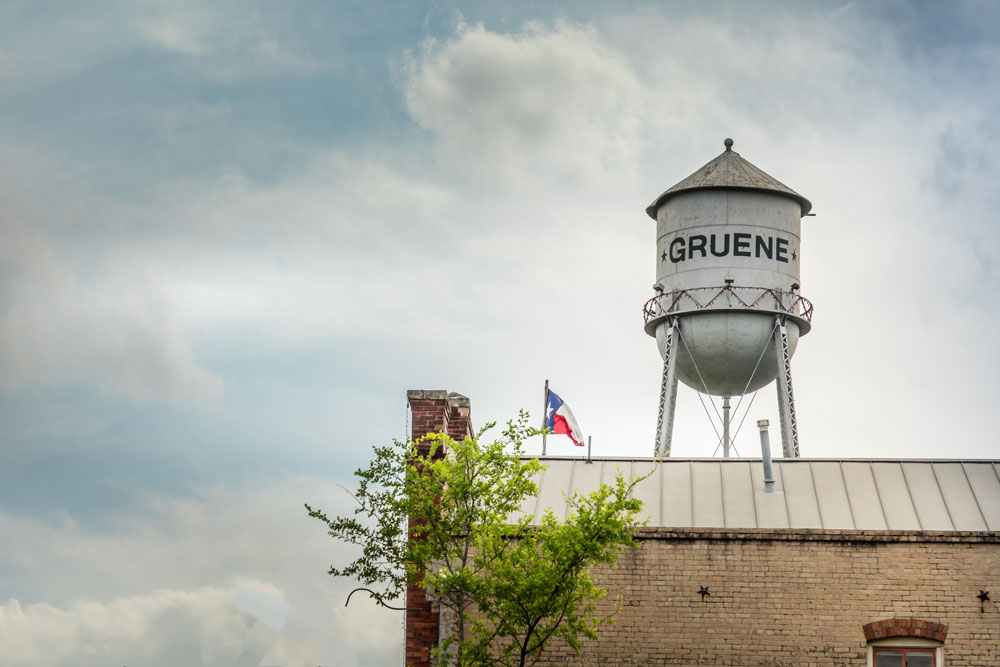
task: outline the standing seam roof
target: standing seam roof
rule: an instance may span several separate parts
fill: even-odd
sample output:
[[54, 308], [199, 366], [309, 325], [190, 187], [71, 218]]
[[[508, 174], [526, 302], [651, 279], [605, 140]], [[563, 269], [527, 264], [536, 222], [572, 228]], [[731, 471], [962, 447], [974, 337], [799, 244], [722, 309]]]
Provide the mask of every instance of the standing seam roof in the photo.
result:
[[645, 502], [640, 521], [647, 520], [650, 527], [677, 528], [778, 528], [833, 530], [996, 531], [1000, 528], [1000, 472], [993, 461], [775, 459], [774, 464], [776, 494], [764, 494], [760, 459], [668, 459], [657, 463], [654, 459], [594, 459], [592, 465], [581, 459], [548, 459], [541, 459], [547, 468], [539, 477], [539, 496], [524, 503], [523, 510], [538, 521], [547, 509], [564, 518], [569, 510], [565, 494], [590, 493], [620, 470], [623, 475], [650, 475], [636, 486], [636, 496]]

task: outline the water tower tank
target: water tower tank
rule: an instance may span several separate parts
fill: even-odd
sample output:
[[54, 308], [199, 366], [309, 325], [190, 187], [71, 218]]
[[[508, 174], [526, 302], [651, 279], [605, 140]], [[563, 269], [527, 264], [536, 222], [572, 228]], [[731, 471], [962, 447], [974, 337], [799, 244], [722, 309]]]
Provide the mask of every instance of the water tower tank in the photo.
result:
[[809, 332], [813, 306], [800, 295], [800, 221], [812, 207], [807, 199], [754, 166], [732, 150], [733, 140], [726, 139], [723, 153], [659, 196], [645, 211], [657, 221], [656, 272], [655, 295], [644, 307], [645, 331], [656, 338], [662, 358], [673, 343], [676, 378], [696, 391], [717, 396], [737, 396], [760, 389], [781, 374], [783, 341], [787, 360], [794, 353], [799, 337]]

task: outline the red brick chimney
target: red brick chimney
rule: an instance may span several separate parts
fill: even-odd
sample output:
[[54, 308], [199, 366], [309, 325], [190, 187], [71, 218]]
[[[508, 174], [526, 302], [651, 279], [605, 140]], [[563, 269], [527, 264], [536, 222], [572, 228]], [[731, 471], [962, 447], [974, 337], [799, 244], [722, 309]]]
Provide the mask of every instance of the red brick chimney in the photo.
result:
[[[415, 441], [430, 433], [445, 433], [456, 441], [473, 434], [470, 418], [470, 402], [468, 398], [460, 394], [443, 390], [408, 390], [407, 397], [411, 413], [411, 439]], [[430, 650], [437, 644], [439, 637], [439, 617], [426, 596], [424, 589], [418, 585], [409, 585], [406, 595], [405, 630], [405, 666], [410, 667], [431, 667]], [[444, 456], [445, 452], [437, 451], [436, 457]], [[420, 518], [412, 517], [411, 522]]]

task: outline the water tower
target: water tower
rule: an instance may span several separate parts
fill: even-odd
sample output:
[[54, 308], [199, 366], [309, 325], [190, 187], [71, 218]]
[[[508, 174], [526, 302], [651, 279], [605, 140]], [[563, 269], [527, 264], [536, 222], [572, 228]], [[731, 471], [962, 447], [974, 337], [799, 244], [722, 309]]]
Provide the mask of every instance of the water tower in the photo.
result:
[[656, 294], [644, 307], [645, 332], [656, 339], [663, 361], [655, 454], [669, 457], [678, 380], [700, 393], [723, 397], [723, 440], [725, 457], [729, 449], [729, 398], [753, 392], [776, 379], [784, 457], [799, 457], [798, 434], [790, 368], [799, 337], [809, 332], [813, 307], [800, 293], [800, 219], [810, 213], [811, 202], [732, 151], [733, 140], [725, 139], [723, 153], [663, 193], [645, 210], [657, 223]]

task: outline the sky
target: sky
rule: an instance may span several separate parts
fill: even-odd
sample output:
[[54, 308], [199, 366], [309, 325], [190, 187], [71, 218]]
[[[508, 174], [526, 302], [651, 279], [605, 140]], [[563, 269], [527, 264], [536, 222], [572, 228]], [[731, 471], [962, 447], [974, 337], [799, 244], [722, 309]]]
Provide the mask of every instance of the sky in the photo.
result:
[[[792, 363], [802, 454], [807, 457], [1000, 458], [993, 418], [997, 407], [1000, 171], [995, 145], [1000, 119], [1000, 6], [992, 2], [515, 2], [6, 1], [0, 12], [0, 661], [11, 667], [401, 665], [401, 616], [358, 597], [343, 606], [352, 582], [329, 578], [325, 569], [350, 557], [302, 508], [306, 501], [332, 514], [351, 511], [351, 473], [369, 460], [372, 447], [407, 435], [406, 389], [446, 389], [470, 396], [475, 427], [528, 410], [540, 418], [545, 380], [569, 403], [598, 456], [651, 456], [661, 362], [640, 316], [655, 276], [655, 226], [643, 210], [658, 194], [716, 156], [729, 136], [743, 157], [813, 201], [815, 216], [803, 219], [801, 293], [816, 305], [812, 332], [801, 340]], [[712, 457], [718, 440], [694, 391], [680, 388], [673, 456]], [[757, 453], [756, 419], [777, 421], [776, 392], [768, 386], [738, 410], [737, 453]], [[549, 438], [550, 454], [580, 455], [560, 436]]]

